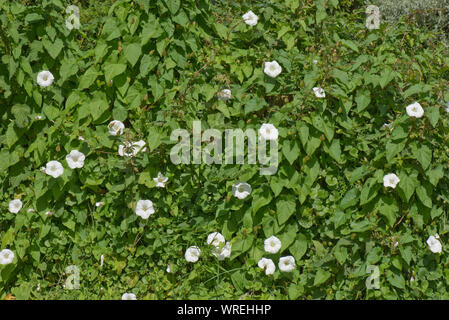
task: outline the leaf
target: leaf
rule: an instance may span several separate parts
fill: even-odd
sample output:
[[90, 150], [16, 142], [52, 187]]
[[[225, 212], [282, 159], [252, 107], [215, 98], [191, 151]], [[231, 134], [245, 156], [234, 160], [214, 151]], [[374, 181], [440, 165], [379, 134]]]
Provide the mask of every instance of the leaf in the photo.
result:
[[386, 156], [387, 162], [392, 162], [393, 158], [403, 150], [405, 146], [406, 142], [405, 140], [400, 142], [389, 140], [386, 145]]
[[313, 116], [312, 117], [312, 123], [315, 128], [324, 133], [329, 142], [332, 141], [334, 134], [334, 129], [331, 124], [327, 119], [325, 119], [319, 115], [315, 115]]
[[307, 244], [307, 240], [306, 236], [300, 233], [296, 234], [296, 239], [294, 243], [290, 246], [289, 250], [295, 259], [295, 261], [300, 261], [304, 254], [306, 253], [308, 245]]
[[255, 214], [262, 207], [270, 203], [272, 198], [271, 192], [270, 192], [269, 188], [265, 185], [255, 190], [255, 191], [253, 195], [252, 204], [253, 213]]
[[88, 88], [90, 88], [96, 79], [99, 73], [96, 68], [95, 66], [92, 66], [88, 69], [87, 69], [85, 73], [81, 76], [79, 80], [79, 84], [78, 88], [81, 90]]
[[139, 44], [135, 43], [130, 43], [132, 44], [126, 45], [124, 46], [123, 53], [128, 62], [133, 66], [136, 64], [139, 59], [142, 52], [141, 50], [141, 46]]
[[318, 286], [324, 283], [330, 278], [331, 274], [330, 272], [322, 269], [319, 269], [316, 274], [315, 277], [313, 286]]
[[357, 94], [355, 98], [355, 101], [357, 105], [357, 111], [360, 112], [364, 110], [369, 104], [371, 101], [370, 91], [365, 89], [359, 89], [358, 91], [357, 89]]
[[424, 183], [424, 185], [420, 185], [416, 188], [416, 192], [419, 199], [426, 207], [431, 208], [432, 208], [432, 201], [431, 197], [432, 193], [432, 189], [430, 185], [428, 183]]
[[434, 186], [436, 187], [440, 179], [442, 179], [444, 176], [444, 169], [442, 165], [440, 164], [438, 164], [436, 168], [427, 171], [426, 173], [429, 178], [429, 182]]
[[437, 124], [440, 117], [440, 108], [438, 107], [429, 107], [427, 108], [426, 108], [425, 112], [432, 126], [435, 128]]
[[261, 109], [265, 106], [267, 106], [267, 104], [265, 100], [261, 98], [257, 97], [252, 98], [252, 99], [245, 103], [245, 105], [244, 112], [246, 116], [249, 113], [257, 111]]
[[360, 205], [363, 205], [371, 201], [377, 194], [380, 187], [380, 186], [379, 182], [378, 184], [375, 178], [370, 178], [368, 179], [367, 179], [362, 189], [360, 199]]
[[399, 208], [394, 198], [383, 196], [379, 202], [379, 206], [378, 208], [380, 213], [386, 218], [387, 224], [391, 227], [393, 227], [396, 220], [399, 214]]
[[114, 77], [115, 77], [123, 73], [126, 69], [127, 68], [125, 64], [107, 64], [105, 68], [105, 79], [108, 84]]
[[430, 164], [432, 159], [432, 152], [430, 148], [426, 145], [424, 144], [420, 144], [414, 143], [412, 144], [411, 145], [411, 150], [413, 155], [419, 162], [425, 171]]
[[179, 10], [180, 6], [180, 0], [165, 0], [165, 2], [172, 15], [173, 15]]
[[340, 142], [338, 139], [334, 139], [328, 148], [328, 150], [326, 150], [331, 157], [340, 164], [344, 162], [343, 161], [341, 157], [341, 151]]
[[53, 43], [47, 39], [43, 39], [42, 41], [43, 45], [47, 51], [53, 59], [56, 59], [59, 54], [64, 46], [64, 45], [61, 39], [57, 38], [54, 43]]
[[408, 202], [413, 194], [417, 185], [419, 184], [415, 176], [409, 176], [408, 174], [404, 173], [400, 173], [399, 176], [400, 181], [397, 186], [400, 193], [405, 198], [406, 202]]
[[292, 163], [297, 159], [300, 154], [300, 149], [297, 141], [295, 139], [294, 141], [284, 140], [282, 148], [282, 151], [284, 155], [287, 159], [290, 164], [294, 164]]
[[401, 289], [405, 289], [405, 281], [402, 275], [401, 274], [395, 275], [397, 274], [394, 274], [390, 276], [387, 276], [387, 280], [394, 286]]
[[289, 218], [292, 214], [296, 212], [296, 200], [294, 196], [289, 195], [287, 196], [282, 196], [277, 200], [276, 205], [276, 209], [277, 217], [279, 224], [279, 225], [283, 225]]

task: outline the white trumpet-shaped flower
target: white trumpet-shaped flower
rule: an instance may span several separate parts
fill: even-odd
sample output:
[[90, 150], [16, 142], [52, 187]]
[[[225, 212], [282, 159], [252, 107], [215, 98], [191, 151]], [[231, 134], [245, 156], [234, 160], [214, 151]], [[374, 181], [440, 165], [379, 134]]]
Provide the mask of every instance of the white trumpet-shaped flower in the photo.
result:
[[42, 87], [46, 87], [50, 86], [53, 82], [54, 81], [54, 77], [52, 73], [49, 71], [44, 70], [44, 71], [39, 72], [37, 76], [37, 83]]
[[121, 121], [117, 120], [112, 120], [108, 125], [108, 129], [110, 134], [114, 136], [123, 134], [125, 127], [123, 123]]
[[424, 109], [422, 107], [418, 102], [414, 102], [414, 103], [407, 106], [406, 109], [407, 114], [411, 117], [421, 118], [422, 117], [424, 113]]
[[77, 150], [73, 150], [66, 156], [66, 160], [68, 164], [68, 165], [71, 169], [80, 168], [81, 168], [84, 166], [85, 156], [82, 152], [80, 152]]
[[21, 210], [22, 206], [22, 201], [19, 199], [14, 199], [9, 202], [9, 211], [12, 213], [17, 213]]
[[156, 177], [152, 179], [156, 182], [156, 187], [160, 187], [164, 188], [167, 181], [168, 181], [168, 177], [163, 176], [161, 173], [160, 171]]
[[261, 258], [258, 263], [258, 267], [265, 271], [266, 276], [267, 275], [270, 275], [274, 273], [276, 268], [274, 262], [270, 259], [265, 258]]
[[144, 219], [148, 219], [149, 216], [155, 213], [155, 210], [153, 206], [153, 202], [150, 200], [140, 200], [137, 202], [136, 209], [136, 214]]
[[282, 68], [277, 61], [274, 61], [270, 62], [265, 62], [264, 67], [264, 73], [273, 78], [277, 77], [281, 72], [282, 70]]
[[256, 15], [250, 10], [242, 16], [243, 19], [246, 24], [251, 26], [255, 26], [257, 24], [258, 20], [258, 16]]
[[295, 267], [296, 266], [294, 257], [292, 256], [284, 256], [286, 257], [281, 257], [279, 261], [279, 269], [284, 272], [291, 272]]
[[395, 188], [400, 181], [400, 180], [396, 174], [392, 173], [388, 174], [383, 177], [383, 183], [385, 187], [388, 187]]
[[14, 256], [14, 252], [8, 249], [4, 249], [0, 251], [0, 264], [2, 265], [6, 265], [12, 263], [14, 259], [15, 254]]
[[431, 236], [427, 239], [427, 243], [428, 245], [430, 250], [434, 253], [441, 253], [442, 249], [442, 245], [440, 241], [438, 240], [436, 236]]
[[45, 170], [44, 172], [49, 175], [55, 178], [59, 177], [60, 176], [64, 173], [64, 169], [62, 165], [59, 161], [53, 160], [47, 163], [45, 168], [43, 169]]
[[276, 127], [273, 125], [269, 123], [264, 123], [259, 129], [259, 136], [261, 139], [268, 140], [277, 140], [279, 135], [279, 133]]
[[278, 252], [280, 250], [281, 246], [282, 245], [280, 240], [276, 237], [275, 236], [271, 236], [264, 241], [264, 248], [266, 252], [274, 254]]
[[233, 195], [239, 199], [243, 199], [247, 197], [251, 192], [252, 190], [251, 185], [245, 182], [241, 182], [233, 185], [232, 188]]
[[185, 253], [185, 258], [188, 262], [192, 262], [193, 263], [197, 262], [201, 253], [201, 251], [199, 247], [195, 246], [192, 246], [188, 248]]
[[325, 92], [323, 88], [319, 87], [314, 87], [313, 90], [314, 93], [317, 98], [325, 98]]

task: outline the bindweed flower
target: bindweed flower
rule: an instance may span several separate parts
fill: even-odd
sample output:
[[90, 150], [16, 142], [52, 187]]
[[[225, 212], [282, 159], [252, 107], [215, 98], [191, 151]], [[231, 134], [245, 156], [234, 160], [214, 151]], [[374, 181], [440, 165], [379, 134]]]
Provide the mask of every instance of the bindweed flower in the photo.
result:
[[54, 77], [52, 73], [48, 71], [44, 70], [44, 71], [39, 72], [37, 76], [37, 83], [42, 87], [46, 87], [50, 86], [53, 82], [54, 81]]
[[121, 300], [137, 300], [136, 295], [132, 293], [124, 293], [122, 296]]
[[281, 72], [282, 71], [282, 67], [279, 65], [277, 61], [273, 61], [271, 62], [265, 62], [264, 67], [264, 73], [273, 78], [277, 77]]
[[239, 199], [243, 199], [245, 198], [251, 193], [252, 189], [249, 183], [241, 182], [240, 183], [234, 184], [232, 187], [232, 189], [233, 195]]
[[62, 165], [59, 161], [52, 160], [47, 163], [45, 169], [45, 173], [55, 178], [59, 177], [60, 176], [64, 173], [64, 169]]
[[268, 140], [277, 140], [279, 135], [278, 131], [274, 125], [267, 123], [263, 123], [259, 130], [259, 137], [260, 135], [261, 139]]
[[218, 100], [219, 99], [225, 101], [226, 101], [232, 98], [231, 90], [229, 89], [225, 89], [217, 93]]
[[430, 236], [427, 240], [427, 244], [428, 244], [430, 250], [434, 253], [441, 253], [442, 249], [442, 246], [439, 240], [434, 236]]
[[46, 214], [44, 215], [48, 216], [52, 216], [54, 214], [50, 211], [48, 211], [44, 213]]
[[85, 141], [85, 138], [81, 136], [80, 137], [79, 135], [78, 140], [83, 141]]
[[164, 188], [167, 181], [168, 181], [168, 177], [164, 177], [161, 173], [162, 172], [159, 172], [157, 177], [153, 178], [153, 179], [156, 183], [156, 187], [159, 187]]
[[246, 24], [251, 26], [255, 26], [257, 24], [258, 20], [258, 16], [256, 15], [250, 10], [242, 16], [243, 19]]
[[223, 235], [221, 233], [217, 232], [212, 232], [214, 233], [209, 234], [207, 239], [207, 243], [208, 245], [212, 245], [216, 247], [220, 246], [221, 244], [225, 243], [225, 239]]
[[140, 151], [144, 152], [146, 150], [146, 146], [144, 149], [145, 142], [143, 140], [139, 140], [139, 141], [133, 143], [129, 143], [125, 142], [125, 145], [120, 145], [118, 151], [119, 155], [122, 156], [126, 156], [133, 157], [137, 155]]
[[418, 102], [414, 102], [414, 103], [407, 106], [406, 109], [407, 114], [411, 117], [421, 118], [423, 116], [424, 112], [423, 108], [422, 107]]
[[231, 254], [231, 250], [232, 246], [230, 242], [226, 242], [226, 243], [222, 248], [218, 247], [213, 251], [212, 252], [213, 255], [217, 257], [220, 262], [226, 258], [229, 258]]
[[281, 242], [277, 237], [273, 236], [271, 236], [264, 241], [264, 248], [266, 252], [274, 254], [278, 252], [280, 250], [281, 246]]
[[15, 255], [14, 255], [13, 251], [12, 251], [8, 249], [4, 249], [0, 251], [0, 264], [2, 265], [6, 265], [12, 263]]
[[393, 123], [384, 123], [381, 128], [383, 129], [387, 129], [391, 130], [392, 128]]
[[292, 256], [284, 256], [286, 257], [281, 257], [279, 261], [279, 269], [284, 272], [291, 272], [295, 267], [296, 266], [294, 257]]
[[167, 273], [171, 273], [172, 272], [172, 268], [170, 262], [167, 266], [166, 271]]
[[105, 202], [96, 202], [95, 205], [97, 207], [99, 207], [105, 205]]
[[395, 188], [400, 181], [396, 174], [392, 173], [390, 174], [388, 174], [383, 177], [383, 183], [385, 187], [388, 187]]
[[66, 157], [66, 162], [67, 160], [68, 165], [71, 169], [80, 168], [84, 167], [85, 155], [77, 150], [72, 150]]
[[201, 253], [201, 250], [196, 246], [192, 246], [188, 248], [185, 253], [185, 258], [188, 262], [192, 262], [193, 263], [197, 262]]
[[314, 93], [317, 98], [325, 98], [325, 92], [323, 88], [319, 87], [314, 87], [313, 90]]
[[17, 213], [21, 210], [22, 206], [22, 201], [19, 199], [14, 199], [9, 202], [9, 211], [16, 214]]
[[271, 259], [263, 258], [261, 258], [258, 263], [258, 267], [265, 271], [266, 276], [267, 275], [270, 275], [274, 273], [275, 271], [275, 265]]
[[104, 255], [102, 254], [100, 258], [100, 267], [102, 267], [104, 263]]
[[108, 129], [110, 134], [114, 136], [123, 134], [125, 126], [124, 125], [121, 121], [117, 120], [112, 120], [108, 125]]
[[136, 210], [136, 214], [144, 219], [148, 219], [149, 216], [155, 213], [154, 207], [153, 206], [153, 202], [150, 200], [139, 200], [137, 203]]

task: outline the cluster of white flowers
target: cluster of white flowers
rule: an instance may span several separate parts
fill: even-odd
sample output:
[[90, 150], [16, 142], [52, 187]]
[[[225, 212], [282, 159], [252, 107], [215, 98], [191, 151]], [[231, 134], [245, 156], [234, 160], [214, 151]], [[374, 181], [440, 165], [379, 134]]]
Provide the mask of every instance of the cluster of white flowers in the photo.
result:
[[[281, 241], [277, 237], [273, 235], [264, 241], [264, 248], [265, 252], [272, 254], [278, 253], [282, 245]], [[293, 256], [289, 255], [289, 256], [280, 257], [278, 265], [280, 270], [284, 272], [290, 272], [295, 269], [296, 265], [295, 260]], [[258, 265], [262, 270], [265, 270], [266, 275], [270, 275], [274, 273], [276, 268], [274, 262], [270, 259], [264, 257], [259, 260]]]
[[207, 244], [213, 246], [212, 254], [217, 257], [220, 261], [226, 258], [229, 258], [231, 253], [231, 244], [230, 242], [226, 242], [224, 237], [221, 233], [217, 232], [216, 232], [209, 234], [207, 240]]
[[[83, 153], [77, 150], [72, 150], [66, 157], [66, 161], [68, 165], [71, 169], [81, 168], [84, 166], [85, 156]], [[52, 160], [47, 163], [46, 166], [41, 168], [42, 172], [56, 178], [60, 177], [64, 172], [64, 167], [60, 162], [56, 160]]]
[[[230, 242], [227, 242], [222, 234], [218, 232], [213, 232], [208, 235], [207, 240], [207, 244], [213, 247], [212, 254], [220, 261], [224, 260], [225, 258], [229, 258], [231, 254], [231, 250], [232, 246]], [[201, 254], [201, 249], [197, 246], [192, 246], [187, 249], [185, 253], [185, 257], [186, 261], [193, 263], [197, 262]], [[171, 272], [170, 264], [167, 268], [167, 272]]]

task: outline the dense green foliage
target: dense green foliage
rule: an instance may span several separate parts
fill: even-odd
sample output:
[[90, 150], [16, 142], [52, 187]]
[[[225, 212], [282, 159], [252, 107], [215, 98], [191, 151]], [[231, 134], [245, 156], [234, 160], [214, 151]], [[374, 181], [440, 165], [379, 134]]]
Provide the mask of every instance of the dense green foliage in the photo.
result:
[[[18, 298], [119, 299], [124, 292], [134, 292], [139, 299], [377, 299], [449, 298], [448, 214], [449, 188], [449, 117], [444, 103], [449, 100], [449, 56], [434, 36], [403, 20], [393, 25], [382, 23], [378, 31], [365, 28], [365, 7], [348, 12], [338, 0], [216, 1], [216, 6], [205, 0], [131, 0], [107, 1], [113, 5], [87, 4], [80, 0], [81, 29], [66, 29], [66, 7], [72, 3], [60, 0], [16, 1], [0, 0], [0, 211], [0, 249], [9, 248], [17, 255], [13, 263], [0, 267], [0, 299], [11, 293]], [[259, 165], [171, 164], [169, 153], [174, 143], [168, 138], [175, 128], [191, 129], [193, 120], [202, 120], [202, 129], [253, 128], [258, 130], [263, 123], [273, 123], [279, 131], [279, 169], [274, 176], [259, 176]], [[271, 257], [276, 264], [280, 256], [291, 255], [296, 259], [296, 270], [267, 276], [256, 264], [263, 257]], [[219, 262], [206, 245], [207, 234], [219, 230], [232, 245], [232, 257]], [[118, 144], [141, 139], [147, 143], [147, 150], [132, 158], [118, 156]], [[76, 265], [80, 271], [80, 290], [63, 290], [68, 265]], [[138, 199], [152, 199], [156, 212], [147, 221], [134, 214]], [[83, 169], [68, 169], [65, 156], [75, 148], [87, 155]], [[380, 269], [380, 289], [366, 289], [367, 266], [376, 264]], [[59, 160], [65, 168], [63, 176], [56, 179], [39, 171], [50, 160]], [[244, 180], [252, 185], [252, 194], [242, 201], [232, 196], [232, 184]], [[280, 253], [271, 255], [264, 252], [264, 240], [274, 234], [283, 242]], [[36, 82], [37, 72], [49, 69], [55, 77], [53, 85], [42, 89]], [[264, 74], [263, 62], [277, 60], [283, 72], [274, 79]], [[409, 118], [404, 108], [416, 100], [424, 107], [424, 118]], [[438, 232], [444, 251], [438, 255], [430, 251], [425, 240]], [[203, 253], [194, 265], [183, 258], [186, 248], [199, 245]], [[122, 136], [110, 136], [107, 125], [116, 118], [127, 126]], [[395, 189], [383, 187], [383, 175], [394, 172], [401, 180]], [[250, 9], [260, 18], [256, 26], [245, 25], [241, 16]], [[8, 212], [9, 200], [20, 198], [24, 205], [18, 214]], [[159, 171], [169, 178], [166, 188], [156, 188], [153, 179]], [[229, 87], [233, 98], [225, 102], [217, 99], [216, 92]], [[326, 99], [316, 99], [311, 88], [319, 86], [325, 89]], [[172, 273], [166, 273], [167, 264], [172, 264]], [[100, 267], [100, 255], [105, 255], [104, 265]], [[390, 130], [383, 123], [393, 123]]]

